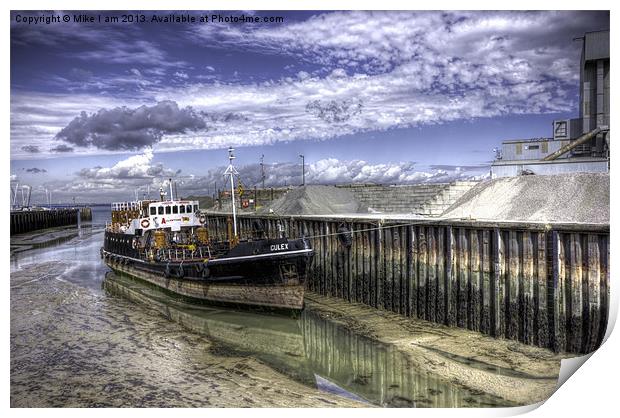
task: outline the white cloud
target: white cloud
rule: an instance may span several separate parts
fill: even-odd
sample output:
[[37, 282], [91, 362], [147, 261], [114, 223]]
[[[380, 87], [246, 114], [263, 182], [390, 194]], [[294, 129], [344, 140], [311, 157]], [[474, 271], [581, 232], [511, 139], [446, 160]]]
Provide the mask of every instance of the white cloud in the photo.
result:
[[80, 178], [112, 183], [118, 180], [136, 181], [144, 183], [143, 179], [149, 182], [153, 179], [176, 174], [173, 170], [164, 168], [163, 163], [153, 163], [154, 154], [151, 148], [147, 148], [144, 153], [132, 156], [120, 161], [111, 167], [103, 167], [99, 166], [92, 168], [86, 168], [81, 170], [78, 174]]
[[[194, 39], [202, 44], [208, 40], [211, 47], [250, 49], [264, 53], [289, 54], [299, 59], [324, 65], [324, 72], [298, 71], [297, 75], [263, 82], [227, 83], [212, 81], [205, 83], [190, 82], [187, 72], [178, 70], [173, 75], [187, 84], [167, 88], [155, 82], [148, 84], [135, 72], [124, 81], [128, 84], [141, 82], [138, 93], [112, 99], [99, 95], [56, 95], [53, 105], [48, 94], [15, 94], [12, 103], [11, 147], [15, 157], [29, 158], [20, 148], [28, 144], [39, 145], [42, 151], [50, 148], [45, 144], [81, 111], [94, 112], [97, 106], [113, 107], [121, 105], [135, 107], [172, 99], [182, 106], [190, 106], [211, 116], [212, 122], [205, 130], [185, 134], [167, 135], [155, 146], [154, 151], [225, 148], [230, 145], [268, 145], [283, 141], [314, 139], [324, 140], [342, 135], [513, 114], [555, 113], [576, 110], [576, 98], [567, 92], [575, 91], [578, 68], [579, 45], [571, 40], [583, 27], [592, 26], [597, 15], [579, 12], [377, 12], [354, 11], [326, 13], [301, 22], [266, 27], [205, 25], [195, 27]], [[143, 52], [148, 53], [150, 44], [135, 43]], [[76, 148], [75, 154], [102, 152]], [[99, 39], [102, 33], [90, 36]]]
[[[173, 170], [161, 163], [154, 163], [154, 153], [150, 148], [143, 153], [128, 157], [109, 167], [97, 166], [80, 170], [74, 180], [68, 183], [60, 180], [45, 182], [39, 189], [48, 188], [59, 199], [70, 199], [77, 194], [81, 201], [104, 202], [119, 200], [133, 199], [136, 191], [141, 198], [149, 189], [151, 197], [155, 197], [160, 186], [167, 190], [168, 178], [174, 178], [181, 196], [198, 195], [212, 195], [214, 184], [223, 187], [222, 173], [226, 167], [220, 167], [209, 170], [205, 175], [195, 175]], [[488, 167], [478, 166], [472, 167], [442, 166], [417, 168], [412, 162], [394, 162], [373, 164], [362, 160], [340, 160], [333, 158], [327, 158], [306, 164], [305, 180], [307, 184], [388, 184], [443, 183], [457, 180], [480, 179], [488, 176]], [[266, 187], [287, 186], [295, 186], [301, 184], [301, 164], [288, 162], [265, 165]], [[251, 164], [237, 167], [242, 183], [247, 189], [261, 184], [259, 164]]]

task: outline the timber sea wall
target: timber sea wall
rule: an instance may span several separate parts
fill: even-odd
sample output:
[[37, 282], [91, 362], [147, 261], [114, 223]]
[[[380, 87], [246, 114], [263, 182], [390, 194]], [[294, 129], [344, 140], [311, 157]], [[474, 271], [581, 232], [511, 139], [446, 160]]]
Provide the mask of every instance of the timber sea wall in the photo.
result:
[[[605, 335], [609, 301], [609, 225], [595, 224], [556, 224], [509, 222], [489, 222], [424, 219], [356, 217], [332, 216], [327, 217], [293, 216], [279, 218], [271, 216], [241, 215], [238, 219], [238, 228], [241, 239], [255, 237], [258, 225], [268, 237], [277, 237], [281, 232], [290, 237], [308, 236], [316, 253], [311, 267], [307, 286], [310, 291], [437, 323], [474, 330], [499, 338], [504, 338], [551, 349], [557, 352], [587, 353], [597, 349]], [[210, 236], [224, 238], [227, 230], [227, 215], [207, 214]]]
[[78, 224], [78, 212], [82, 221], [92, 221], [92, 210], [88, 207], [83, 208], [60, 209], [44, 210], [14, 211], [10, 212], [10, 235], [24, 233], [48, 228]]

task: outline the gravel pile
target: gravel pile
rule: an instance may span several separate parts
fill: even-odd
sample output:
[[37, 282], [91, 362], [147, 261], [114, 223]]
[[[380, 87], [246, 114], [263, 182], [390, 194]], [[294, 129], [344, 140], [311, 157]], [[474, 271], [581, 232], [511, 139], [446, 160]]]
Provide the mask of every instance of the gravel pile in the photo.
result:
[[442, 218], [459, 219], [465, 218], [470, 219], [501, 221], [589, 223], [609, 224], [610, 197], [609, 173], [576, 173], [556, 175], [535, 175], [501, 178], [481, 183], [471, 189], [443, 213]]
[[293, 189], [274, 201], [268, 206], [263, 208], [260, 212], [267, 213], [271, 209], [275, 213], [279, 215], [321, 215], [338, 214], [361, 213], [368, 213], [368, 209], [355, 199], [354, 195], [348, 190], [329, 186], [313, 185]]

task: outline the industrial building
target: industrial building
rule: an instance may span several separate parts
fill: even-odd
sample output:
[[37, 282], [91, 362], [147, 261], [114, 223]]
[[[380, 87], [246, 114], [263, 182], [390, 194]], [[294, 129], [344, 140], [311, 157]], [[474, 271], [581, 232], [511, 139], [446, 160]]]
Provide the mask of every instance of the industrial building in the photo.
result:
[[496, 158], [491, 167], [492, 178], [530, 174], [556, 174], [578, 172], [609, 172], [610, 83], [609, 78], [610, 61], [609, 44], [609, 30], [584, 33], [583, 37], [574, 39], [582, 42], [580, 70], [580, 101], [579, 118], [552, 121], [552, 138], [523, 139], [503, 141], [501, 149], [496, 151]]

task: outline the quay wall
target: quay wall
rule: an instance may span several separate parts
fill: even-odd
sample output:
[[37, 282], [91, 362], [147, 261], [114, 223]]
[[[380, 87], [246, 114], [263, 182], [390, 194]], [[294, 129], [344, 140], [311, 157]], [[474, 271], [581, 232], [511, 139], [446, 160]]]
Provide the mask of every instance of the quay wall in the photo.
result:
[[[395, 312], [405, 316], [477, 331], [496, 337], [548, 348], [557, 352], [588, 353], [599, 347], [606, 330], [609, 300], [609, 225], [591, 224], [544, 224], [511, 222], [493, 223], [431, 219], [387, 219], [295, 216], [283, 218], [243, 215], [238, 218], [238, 228], [241, 239], [255, 237], [256, 226], [261, 224], [267, 237], [278, 238], [281, 229], [289, 237], [309, 237], [315, 252], [307, 284], [308, 291]], [[211, 237], [226, 238], [227, 216], [208, 214], [208, 226]]]
[[49, 228], [77, 224], [78, 222], [78, 210], [80, 213], [82, 221], [88, 221], [92, 220], [92, 213], [91, 208], [83, 208], [79, 209], [59, 209], [45, 210], [15, 211], [11, 212], [10, 229], [10, 235], [24, 233]]

